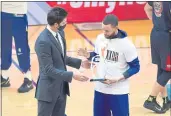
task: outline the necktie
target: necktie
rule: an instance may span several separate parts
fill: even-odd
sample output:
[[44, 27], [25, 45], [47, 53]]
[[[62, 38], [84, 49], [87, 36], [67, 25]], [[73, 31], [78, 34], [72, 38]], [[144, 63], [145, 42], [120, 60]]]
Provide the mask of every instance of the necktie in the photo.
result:
[[[59, 44], [62, 51], [62, 54], [63, 52], [62, 45], [61, 44], [58, 37], [58, 34], [56, 34], [56, 39]], [[63, 55], [64, 55], [65, 54], [63, 54]]]

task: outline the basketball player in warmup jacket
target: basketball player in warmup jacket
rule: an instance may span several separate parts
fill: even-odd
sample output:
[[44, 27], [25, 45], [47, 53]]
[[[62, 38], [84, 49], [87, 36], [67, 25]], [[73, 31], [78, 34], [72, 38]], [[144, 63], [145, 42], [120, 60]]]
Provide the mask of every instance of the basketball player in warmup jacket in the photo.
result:
[[[114, 116], [129, 116], [129, 96], [128, 98], [129, 90], [129, 78], [140, 71], [140, 66], [139, 61], [136, 49], [132, 42], [127, 38], [127, 36], [126, 32], [122, 31], [123, 30], [118, 29], [118, 19], [115, 15], [109, 14], [104, 19], [102, 23], [102, 25], [104, 33], [98, 35], [95, 45], [95, 49], [94, 52], [87, 52], [85, 48], [80, 48], [78, 51], [78, 55], [83, 56], [91, 60], [94, 56], [98, 55], [100, 56], [98, 65], [97, 66], [97, 76], [101, 78], [103, 77], [107, 80], [103, 82], [95, 82], [94, 106], [94, 116], [111, 116], [111, 112]], [[85, 61], [83, 67], [87, 68], [89, 64]]]

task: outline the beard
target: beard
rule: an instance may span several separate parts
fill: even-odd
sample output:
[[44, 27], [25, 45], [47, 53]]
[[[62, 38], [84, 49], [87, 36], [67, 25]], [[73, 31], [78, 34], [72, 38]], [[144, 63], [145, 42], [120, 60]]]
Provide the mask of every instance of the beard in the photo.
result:
[[116, 38], [116, 34], [117, 35], [114, 31], [112, 34], [108, 36], [106, 34], [105, 37], [107, 39], [112, 39]]

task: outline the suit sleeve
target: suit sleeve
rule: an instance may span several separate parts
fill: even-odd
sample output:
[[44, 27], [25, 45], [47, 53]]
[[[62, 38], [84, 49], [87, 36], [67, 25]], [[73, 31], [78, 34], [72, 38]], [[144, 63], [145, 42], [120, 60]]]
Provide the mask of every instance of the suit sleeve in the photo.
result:
[[56, 79], [60, 79], [67, 82], [71, 82], [72, 81], [73, 73], [74, 72], [65, 71], [58, 69], [53, 66], [53, 62], [51, 52], [51, 48], [49, 44], [50, 43], [44, 42], [46, 41], [42, 41], [38, 43], [37, 44], [35, 51], [36, 50], [37, 57], [38, 55], [39, 64], [41, 67], [43, 71], [44, 74], [45, 72], [45, 76], [46, 74], [49, 78]]
[[74, 68], [79, 69], [81, 65], [82, 60], [77, 58], [74, 58], [66, 56], [66, 60], [65, 58], [66, 62], [66, 66], [67, 65]]

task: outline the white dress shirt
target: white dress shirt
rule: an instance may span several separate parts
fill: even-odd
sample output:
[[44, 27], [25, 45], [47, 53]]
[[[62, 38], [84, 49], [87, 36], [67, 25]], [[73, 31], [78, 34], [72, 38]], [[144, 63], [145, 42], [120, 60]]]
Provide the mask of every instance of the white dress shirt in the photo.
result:
[[[48, 24], [47, 28], [52, 34], [58, 43], [58, 40], [59, 40], [60, 43], [58, 44], [60, 44], [62, 48], [62, 52], [64, 56], [64, 47], [61, 35], [57, 32], [55, 32], [52, 30], [51, 29], [49, 25]], [[57, 41], [56, 34], [58, 37], [58, 39]]]

